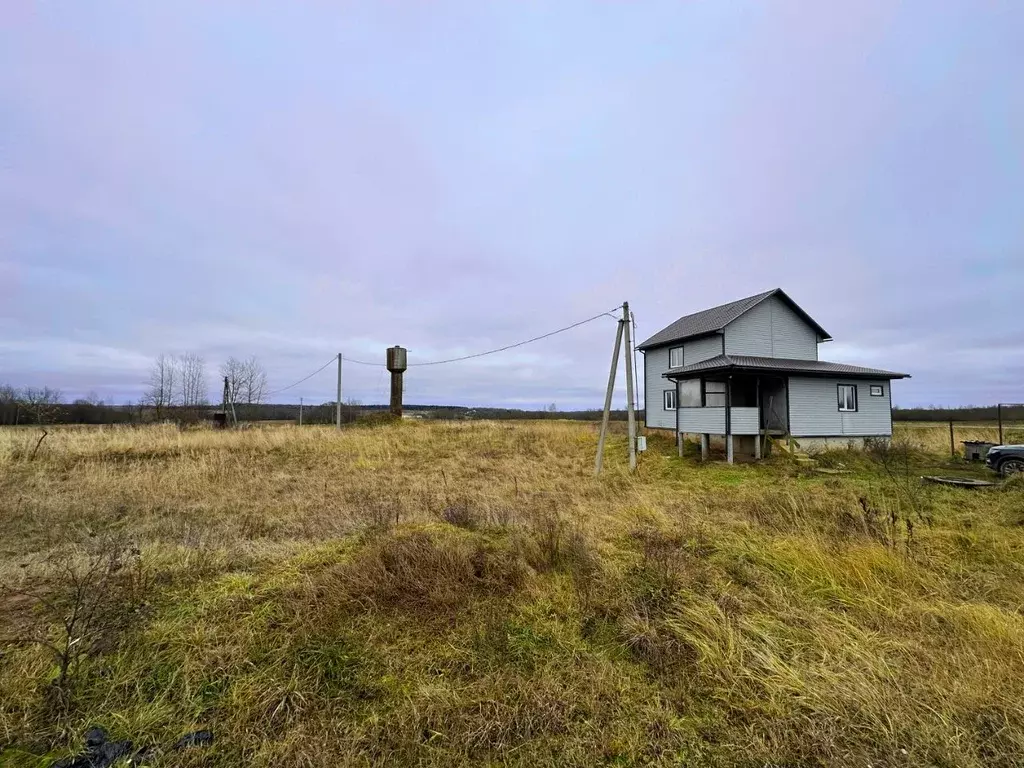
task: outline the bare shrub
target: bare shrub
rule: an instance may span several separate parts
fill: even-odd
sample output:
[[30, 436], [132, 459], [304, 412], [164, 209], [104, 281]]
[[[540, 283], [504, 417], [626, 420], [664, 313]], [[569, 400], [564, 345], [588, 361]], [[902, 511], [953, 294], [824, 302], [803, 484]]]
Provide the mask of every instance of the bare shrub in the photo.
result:
[[919, 520], [930, 526], [933, 522], [927, 493], [917, 469], [920, 462], [918, 451], [907, 438], [897, 438], [890, 440], [873, 440], [866, 444], [868, 454], [883, 471], [888, 481], [889, 486], [907, 509]]
[[40, 614], [47, 620], [39, 630], [37, 642], [50, 651], [58, 668], [51, 690], [53, 703], [62, 713], [68, 709], [75, 677], [83, 659], [113, 650], [118, 638], [141, 608], [151, 587], [151, 576], [144, 564], [139, 549], [125, 539], [107, 538], [87, 547], [71, 547], [47, 559], [28, 578], [36, 585], [30, 588], [11, 590], [36, 600]]
[[479, 527], [480, 520], [478, 515], [473, 510], [467, 500], [461, 500], [448, 504], [442, 511], [441, 516], [444, 521], [456, 527], [469, 530], [473, 530]]
[[387, 531], [398, 525], [402, 519], [403, 511], [401, 500], [396, 497], [378, 497], [361, 508], [360, 516], [372, 531], [377, 532]]
[[548, 570], [556, 568], [561, 562], [563, 538], [565, 531], [565, 522], [554, 508], [547, 507], [535, 511], [528, 516], [528, 526], [531, 536], [537, 545], [540, 559], [534, 566], [539, 570]]
[[490, 544], [481, 539], [439, 538], [429, 532], [418, 531], [386, 537], [368, 545], [351, 561], [335, 570], [333, 582], [343, 600], [369, 608], [436, 612], [453, 610], [476, 597], [509, 594], [521, 588], [527, 580], [530, 570], [520, 551], [513, 547]]

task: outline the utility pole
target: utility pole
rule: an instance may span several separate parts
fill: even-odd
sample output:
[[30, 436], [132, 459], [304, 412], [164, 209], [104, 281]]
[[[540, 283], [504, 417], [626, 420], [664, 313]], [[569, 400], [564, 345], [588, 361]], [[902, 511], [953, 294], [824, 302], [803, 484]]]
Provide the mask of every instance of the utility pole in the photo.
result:
[[300, 427], [303, 425], [303, 399], [304, 398], [300, 397], [299, 420], [298, 422]]
[[627, 386], [627, 402], [629, 449], [629, 461], [630, 471], [635, 471], [637, 466], [636, 443], [636, 425], [634, 407], [633, 353], [632, 348], [631, 320], [628, 302], [623, 303], [623, 318], [625, 346], [624, 354], [625, 358]]
[[342, 405], [342, 354], [339, 352], [337, 356], [337, 389], [336, 412], [336, 423], [337, 429], [341, 430], [342, 418], [342, 413], [341, 409]]
[[623, 334], [623, 320], [617, 323], [616, 337], [612, 355], [609, 377], [606, 392], [595, 465], [595, 475], [600, 474], [603, 463], [603, 454], [609, 420], [618, 360]]

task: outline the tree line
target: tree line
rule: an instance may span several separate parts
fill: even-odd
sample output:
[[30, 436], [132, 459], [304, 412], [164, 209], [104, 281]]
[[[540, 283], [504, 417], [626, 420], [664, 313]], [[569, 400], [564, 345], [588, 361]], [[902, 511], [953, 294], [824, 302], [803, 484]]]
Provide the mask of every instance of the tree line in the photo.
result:
[[[991, 406], [972, 406], [949, 408], [905, 408], [895, 407], [892, 411], [892, 417], [894, 421], [935, 421], [948, 422], [997, 421], [999, 411], [996, 405]], [[1001, 408], [1003, 421], [1024, 421], [1024, 405], [1005, 405]]]
[[[188, 353], [180, 355], [161, 354], [154, 362], [142, 396], [138, 404], [116, 405], [105, 403], [95, 392], [66, 403], [60, 390], [49, 387], [17, 387], [0, 383], [0, 425], [71, 423], [98, 424], [138, 423], [155, 420], [196, 421], [204, 418], [211, 408], [210, 387], [206, 361], [199, 355]], [[225, 384], [228, 407], [239, 420], [250, 420], [258, 417], [268, 390], [268, 375], [258, 359], [254, 356], [244, 360], [230, 356], [218, 369]], [[225, 391], [222, 387], [213, 400], [217, 405], [223, 403]]]
[[[209, 386], [205, 359], [198, 355], [187, 353], [175, 356], [162, 354], [154, 362], [142, 400], [143, 404], [151, 407], [157, 420], [171, 417], [196, 416], [210, 405]], [[225, 383], [225, 388], [216, 402], [226, 403], [238, 418], [250, 418], [263, 402], [268, 390], [268, 375], [257, 357], [253, 356], [245, 360], [231, 357], [220, 366], [220, 374]]]

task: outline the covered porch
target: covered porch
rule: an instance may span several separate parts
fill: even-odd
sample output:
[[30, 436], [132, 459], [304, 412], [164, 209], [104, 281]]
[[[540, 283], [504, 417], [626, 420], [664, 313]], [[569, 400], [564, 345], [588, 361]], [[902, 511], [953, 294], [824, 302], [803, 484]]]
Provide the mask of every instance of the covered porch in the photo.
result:
[[675, 384], [677, 442], [681, 454], [684, 434], [699, 435], [702, 458], [708, 460], [713, 435], [724, 437], [727, 462], [733, 463], [738, 453], [759, 460], [762, 456], [767, 436], [780, 436], [788, 433], [787, 380], [786, 375], [753, 373], [725, 373], [696, 371], [672, 376], [672, 371], [667, 375]]

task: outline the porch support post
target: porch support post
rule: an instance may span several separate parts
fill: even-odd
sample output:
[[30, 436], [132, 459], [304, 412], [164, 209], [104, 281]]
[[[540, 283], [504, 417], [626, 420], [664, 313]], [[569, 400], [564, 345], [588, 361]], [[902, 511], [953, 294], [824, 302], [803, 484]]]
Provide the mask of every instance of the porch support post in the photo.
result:
[[762, 430], [763, 432], [760, 388], [760, 377], [755, 378], [755, 388], [756, 394], [755, 399], [757, 411], [757, 432], [755, 436], [755, 459], [759, 461], [762, 457]]
[[679, 423], [680, 404], [679, 400], [680, 388], [680, 380], [676, 379], [674, 383], [676, 400], [675, 401], [676, 408], [675, 415], [675, 426], [677, 446], [677, 454], [681, 459], [684, 453], [683, 446], [683, 439]]
[[731, 394], [732, 376], [730, 375], [727, 379], [725, 420], [727, 461], [730, 465], [734, 463], [734, 446], [731, 422], [731, 415], [732, 399]]

